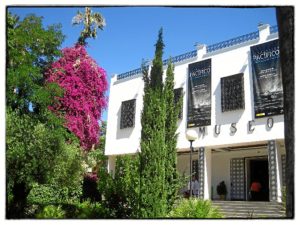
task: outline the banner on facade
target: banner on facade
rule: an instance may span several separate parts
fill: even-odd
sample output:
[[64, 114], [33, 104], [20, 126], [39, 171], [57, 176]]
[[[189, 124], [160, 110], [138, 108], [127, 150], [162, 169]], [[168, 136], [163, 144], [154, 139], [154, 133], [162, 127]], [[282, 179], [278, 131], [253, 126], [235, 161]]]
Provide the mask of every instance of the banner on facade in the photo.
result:
[[191, 64], [189, 64], [188, 71], [188, 105], [187, 126], [188, 128], [195, 127], [203, 126], [207, 126], [211, 124], [211, 58], [206, 60], [202, 61]]
[[273, 41], [251, 47], [252, 70], [253, 76], [254, 105], [255, 114], [255, 118], [259, 118], [269, 116], [283, 114], [283, 96], [282, 77], [280, 63], [280, 56], [279, 43], [278, 39]]

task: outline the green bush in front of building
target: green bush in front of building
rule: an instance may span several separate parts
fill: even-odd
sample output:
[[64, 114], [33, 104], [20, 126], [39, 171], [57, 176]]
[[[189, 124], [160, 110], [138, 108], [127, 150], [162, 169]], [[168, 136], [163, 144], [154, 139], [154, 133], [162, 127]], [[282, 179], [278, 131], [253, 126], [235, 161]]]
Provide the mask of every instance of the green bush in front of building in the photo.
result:
[[48, 205], [43, 208], [41, 212], [39, 212], [36, 216], [36, 218], [41, 219], [60, 219], [65, 218], [65, 212], [62, 208], [61, 205], [56, 206], [54, 205]]
[[219, 211], [218, 209], [212, 206], [210, 201], [206, 200], [192, 199], [180, 199], [177, 203], [174, 208], [167, 216], [169, 218], [222, 218], [223, 216]]

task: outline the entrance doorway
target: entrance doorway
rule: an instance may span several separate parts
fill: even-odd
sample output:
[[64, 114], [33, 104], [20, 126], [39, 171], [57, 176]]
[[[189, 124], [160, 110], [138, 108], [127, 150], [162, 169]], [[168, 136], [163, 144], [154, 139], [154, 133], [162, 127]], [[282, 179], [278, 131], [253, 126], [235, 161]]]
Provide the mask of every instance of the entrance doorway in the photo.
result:
[[[260, 183], [261, 184], [261, 188], [260, 193], [256, 196], [256, 201], [269, 201], [269, 182], [268, 163], [268, 159], [267, 157], [263, 157], [261, 158], [248, 158], [247, 161], [247, 193], [250, 193], [250, 189], [252, 182], [256, 181]], [[253, 200], [249, 194], [246, 199], [249, 200]]]

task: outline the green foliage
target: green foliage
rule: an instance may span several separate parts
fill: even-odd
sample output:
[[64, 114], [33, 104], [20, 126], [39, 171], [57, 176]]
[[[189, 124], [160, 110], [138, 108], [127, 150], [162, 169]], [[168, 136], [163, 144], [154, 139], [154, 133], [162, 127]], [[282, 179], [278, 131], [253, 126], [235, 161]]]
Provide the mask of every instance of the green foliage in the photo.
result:
[[142, 64], [143, 78], [145, 83], [144, 92], [144, 103], [141, 122], [142, 126], [141, 139], [141, 153], [139, 154], [140, 166], [140, 181], [139, 210], [139, 217], [146, 218], [151, 218], [164, 217], [167, 212], [172, 208], [181, 182], [176, 169], [177, 157], [176, 149], [177, 139], [177, 134], [176, 134], [179, 110], [182, 108], [182, 98], [175, 105], [174, 96], [174, 67], [169, 60], [165, 83], [163, 83], [163, 63], [162, 58], [164, 45], [163, 40], [162, 29], [160, 29], [156, 45], [155, 56], [153, 60], [153, 65], [149, 76], [144, 64]]
[[[6, 129], [7, 127], [6, 138], [7, 194], [9, 196], [8, 203], [8, 209], [13, 214], [17, 211], [15, 207], [19, 207], [22, 215], [22, 209], [26, 204], [27, 194], [29, 194], [28, 199], [30, 204], [35, 203], [42, 204], [46, 203], [69, 202], [75, 201], [81, 196], [82, 180], [82, 167], [81, 165], [82, 159], [78, 141], [67, 144], [65, 142], [64, 134], [66, 131], [61, 127], [50, 126], [32, 118], [27, 114], [20, 115], [18, 112], [11, 111], [8, 107], [6, 117]], [[20, 196], [18, 190], [25, 192]], [[19, 202], [23, 202], [21, 206]], [[14, 217], [17, 215], [10, 215]]]
[[84, 202], [76, 204], [76, 209], [74, 213], [70, 218], [85, 219], [89, 219], [106, 218], [108, 215], [108, 210], [98, 202], [93, 203], [89, 201], [84, 201]]
[[42, 18], [30, 15], [20, 21], [18, 17], [8, 12], [7, 17], [7, 44], [6, 97], [6, 157], [7, 211], [7, 218], [18, 218], [24, 216], [24, 208], [26, 205], [26, 198], [30, 190], [33, 183], [42, 183], [47, 181], [48, 171], [51, 171], [51, 166], [55, 157], [61, 149], [61, 145], [64, 137], [70, 137], [61, 125], [62, 121], [54, 116], [47, 110], [47, 106], [55, 101], [54, 97], [62, 94], [61, 89], [56, 85], [45, 86], [43, 73], [47, 67], [56, 57], [60, 55], [59, 47], [64, 38], [59, 25], [54, 25], [44, 28], [42, 24]]
[[36, 203], [41, 204], [63, 202], [73, 202], [78, 200], [82, 190], [82, 157], [77, 138], [63, 127], [64, 121], [49, 111], [48, 106], [54, 103], [57, 97], [63, 94], [62, 90], [55, 84], [45, 85], [43, 74], [47, 68], [60, 54], [59, 47], [64, 38], [59, 25], [53, 25], [46, 28], [42, 25], [42, 18], [30, 15], [20, 21], [18, 17], [8, 12], [7, 17], [7, 40], [8, 44], [7, 51], [6, 96], [6, 159], [7, 211], [7, 218], [22, 218], [26, 217], [25, 207], [34, 212], [26, 201], [30, 204]]
[[140, 188], [140, 217], [145, 218], [150, 218], [163, 217], [166, 210], [166, 200], [165, 177], [165, 165], [164, 165], [166, 157], [165, 140], [165, 115], [166, 117], [165, 103], [163, 97], [159, 91], [149, 89], [144, 96], [144, 106], [142, 114], [142, 128], [141, 141], [140, 166], [141, 183]]
[[164, 164], [166, 156], [165, 153], [165, 125], [166, 113], [164, 97], [162, 94], [162, 76], [163, 72], [162, 63], [162, 49], [157, 49], [163, 47], [161, 29], [158, 38], [155, 58], [153, 61], [153, 65], [150, 76], [150, 84], [145, 83], [144, 96], [144, 103], [141, 121], [142, 126], [141, 137], [141, 153], [139, 154], [140, 170], [139, 218], [151, 218], [164, 217], [166, 210], [166, 192], [164, 183], [165, 179], [165, 171]]
[[164, 93], [166, 105], [165, 135], [166, 152], [165, 167], [165, 174], [166, 172], [165, 178], [167, 195], [168, 207], [168, 211], [170, 211], [176, 199], [177, 193], [181, 185], [180, 179], [179, 175], [177, 171], [177, 151], [176, 147], [177, 143], [177, 138], [178, 134], [176, 134], [177, 127], [178, 123], [178, 116], [180, 111], [182, 107], [182, 100], [183, 102], [182, 95], [180, 99], [176, 104], [174, 97], [174, 65], [172, 65], [171, 60], [169, 60], [166, 75], [167, 73], [164, 88]]
[[286, 198], [287, 194], [286, 190], [286, 186], [283, 186], [282, 191], [282, 204], [285, 211], [286, 209]]
[[177, 204], [173, 210], [169, 213], [167, 217], [172, 218], [222, 218], [222, 215], [217, 208], [214, 208], [208, 200], [188, 199], [181, 199]]
[[47, 177], [47, 171], [51, 171], [53, 164], [53, 160], [59, 152], [61, 148], [63, 140], [59, 132], [55, 132], [44, 124], [32, 119], [27, 115], [18, 115], [18, 112], [13, 112], [8, 107], [6, 117], [6, 145], [7, 149], [6, 153], [7, 167], [7, 178], [9, 187], [14, 183], [21, 183], [23, 182], [27, 184], [26, 188], [30, 188], [28, 185], [35, 182], [45, 182]]
[[174, 67], [169, 60], [165, 83], [163, 83], [163, 63], [162, 58], [164, 45], [163, 40], [162, 29], [160, 29], [156, 45], [155, 56], [153, 60], [153, 65], [149, 76], [144, 64], [142, 64], [143, 78], [145, 83], [144, 92], [144, 107], [142, 112], [141, 153], [139, 154], [140, 168], [140, 176], [139, 213], [139, 217], [146, 218], [151, 218], [164, 217], [167, 212], [172, 208], [181, 182], [176, 169], [177, 157], [176, 148], [177, 140], [177, 136], [176, 132], [179, 112], [182, 106], [182, 98], [175, 105], [174, 98]]
[[6, 126], [7, 128], [6, 139], [7, 153], [6, 151], [7, 167], [7, 176], [10, 181], [19, 183], [24, 182], [28, 184], [37, 183], [49, 183], [62, 185], [71, 187], [81, 182], [80, 177], [82, 172], [81, 169], [81, 155], [78, 143], [67, 144], [64, 142], [63, 129], [53, 129], [44, 124], [32, 119], [27, 115], [21, 115], [8, 109], [6, 116], [7, 120]]
[[63, 210], [61, 205], [56, 206], [54, 205], [48, 205], [43, 208], [41, 212], [39, 212], [36, 216], [36, 218], [41, 219], [61, 219], [65, 217], [65, 211]]
[[106, 207], [110, 209], [110, 216], [114, 218], [138, 218], [138, 208], [139, 186], [140, 183], [138, 169], [139, 171], [139, 161], [137, 160], [137, 156], [127, 155], [122, 156], [118, 156], [116, 160], [116, 168], [115, 172], [114, 177], [108, 174], [105, 174], [103, 170], [99, 176], [100, 180], [98, 184], [98, 188], [104, 196], [105, 200], [104, 202]]
[[51, 184], [52, 186], [57, 188], [62, 193], [63, 190], [64, 195], [60, 197], [63, 198], [63, 196], [70, 201], [74, 201], [80, 197], [83, 179], [82, 157], [81, 150], [78, 143], [74, 143], [66, 144], [64, 141], [61, 151], [56, 155], [54, 163], [48, 175], [47, 179], [47, 183]]
[[164, 45], [163, 40], [163, 32], [162, 28], [159, 30], [158, 39], [155, 45], [156, 47], [155, 53], [155, 57], [152, 62], [153, 64], [150, 74], [150, 87], [153, 89], [157, 89], [161, 92], [163, 88], [163, 64], [162, 58]]
[[31, 204], [47, 205], [52, 204], [69, 204], [78, 202], [80, 197], [82, 193], [82, 190], [81, 185], [76, 187], [77, 188], [70, 186], [62, 186], [62, 187], [51, 184], [47, 184], [41, 185], [38, 184], [34, 185], [29, 194], [27, 198], [28, 203]]
[[52, 186], [44, 185], [34, 184], [27, 198], [29, 204], [37, 204], [46, 205], [55, 204], [56, 202], [59, 203], [61, 202], [60, 195], [60, 194], [55, 192]]
[[30, 15], [20, 21], [18, 17], [8, 12], [7, 17], [7, 57], [6, 90], [6, 95], [7, 105], [11, 107], [13, 110], [18, 109], [20, 113], [29, 113], [29, 106], [31, 105], [34, 112], [39, 113], [54, 101], [53, 96], [62, 94], [60, 89], [54, 85], [44, 88], [44, 78], [43, 73], [47, 67], [51, 63], [60, 55], [59, 47], [64, 39], [60, 25], [54, 25], [44, 28], [42, 24], [42, 18]]

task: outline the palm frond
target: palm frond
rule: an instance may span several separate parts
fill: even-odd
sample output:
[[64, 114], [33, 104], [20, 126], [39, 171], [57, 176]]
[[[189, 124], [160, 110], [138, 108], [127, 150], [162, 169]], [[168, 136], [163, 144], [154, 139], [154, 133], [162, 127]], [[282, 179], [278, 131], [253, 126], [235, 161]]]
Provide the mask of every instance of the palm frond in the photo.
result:
[[78, 10], [76, 17], [75, 15], [72, 19], [72, 24], [75, 25], [80, 24], [83, 20], [84, 15], [80, 12]]

